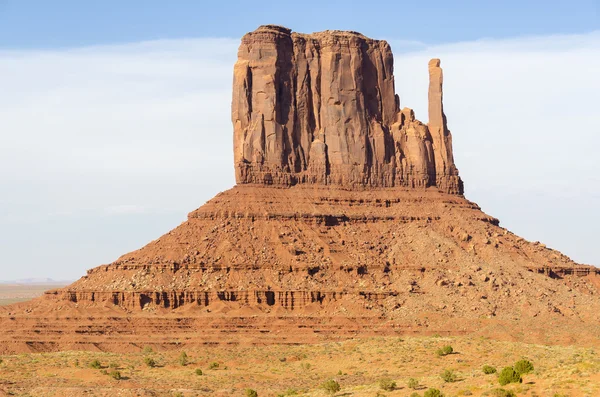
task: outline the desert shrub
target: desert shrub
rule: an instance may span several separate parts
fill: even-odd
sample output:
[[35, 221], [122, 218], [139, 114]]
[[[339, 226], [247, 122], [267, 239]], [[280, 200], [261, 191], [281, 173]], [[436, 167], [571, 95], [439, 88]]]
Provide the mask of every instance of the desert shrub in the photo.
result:
[[117, 380], [121, 380], [122, 378], [121, 374], [120, 372], [116, 370], [112, 370], [108, 375], [112, 377], [113, 379]]
[[245, 396], [248, 397], [258, 397], [258, 393], [255, 390], [248, 388], [245, 391]]
[[119, 364], [114, 362], [110, 362], [112, 363], [109, 363], [109, 368], [115, 369], [119, 367]]
[[333, 395], [334, 394], [341, 390], [340, 384], [336, 381], [334, 379], [330, 379], [322, 384], [321, 387], [328, 393]]
[[152, 347], [148, 346], [145, 346], [142, 351], [144, 355], [145, 354], [152, 354], [153, 352], [153, 351]]
[[392, 391], [397, 387], [396, 382], [391, 379], [387, 378], [386, 378], [379, 380], [379, 387], [383, 390], [388, 391]]
[[95, 369], [99, 369], [101, 368], [101, 364], [99, 360], [95, 359], [96, 360], [91, 361], [88, 366], [91, 368]]
[[309, 370], [311, 368], [311, 364], [309, 363], [301, 363], [301, 368], [305, 370]]
[[447, 345], [437, 350], [436, 353], [439, 356], [445, 356], [453, 353], [454, 351], [452, 347], [453, 346]]
[[219, 367], [219, 363], [217, 362], [211, 362], [209, 365], [209, 369], [218, 369]]
[[488, 395], [491, 397], [516, 397], [516, 395], [513, 391], [505, 390], [507, 389], [497, 388], [499, 389], [494, 389], [490, 391]]
[[182, 352], [179, 357], [178, 360], [179, 364], [182, 366], [186, 366], [188, 363], [188, 357], [186, 353], [187, 352]]
[[408, 397], [421, 397], [421, 395], [419, 393], [415, 392], [414, 392]]
[[443, 380], [448, 383], [454, 382], [458, 379], [457, 378], [456, 374], [451, 370], [447, 369], [440, 375]]
[[149, 357], [145, 357], [144, 359], [144, 363], [149, 367], [152, 368], [156, 367], [156, 362], [153, 358]]
[[429, 388], [429, 389], [425, 391], [423, 397], [444, 397], [444, 395], [440, 390], [433, 388]]
[[103, 375], [108, 375], [108, 371], [105, 369], [103, 369], [99, 372]]
[[521, 375], [512, 367], [505, 367], [500, 373], [498, 379], [499, 383], [503, 386], [508, 384], [511, 383], [521, 383], [522, 381]]
[[420, 387], [420, 384], [418, 380], [414, 378], [410, 378], [407, 383], [408, 388], [416, 390], [417, 389]]
[[173, 397], [184, 397], [184, 394], [181, 392], [175, 392], [173, 395]]
[[78, 359], [75, 359], [74, 364], [75, 367], [79, 367], [80, 365], [80, 363]]
[[199, 368], [198, 367], [195, 371], [195, 374], [199, 376], [203, 375], [203, 371]]
[[496, 368], [489, 365], [484, 365], [482, 368], [483, 373], [486, 374], [493, 374], [497, 372], [497, 370]]
[[1, 357], [0, 360], [0, 366], [3, 362], [3, 360]]
[[533, 364], [528, 360], [523, 359], [518, 361], [517, 361], [514, 366], [515, 371], [522, 375], [522, 374], [526, 374], [532, 372], [534, 369]]

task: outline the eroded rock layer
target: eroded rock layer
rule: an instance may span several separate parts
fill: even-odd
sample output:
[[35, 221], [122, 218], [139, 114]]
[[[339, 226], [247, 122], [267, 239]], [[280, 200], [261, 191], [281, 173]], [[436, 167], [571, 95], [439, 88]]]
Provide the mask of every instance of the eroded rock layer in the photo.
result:
[[442, 103], [442, 73], [439, 60], [430, 62], [429, 126], [417, 121], [410, 109], [399, 110], [399, 99], [395, 93], [392, 52], [387, 42], [368, 38], [356, 32], [327, 31], [308, 35], [293, 33], [288, 29], [275, 26], [263, 26], [243, 37], [234, 71], [232, 113], [236, 175], [236, 182], [288, 186], [300, 183], [337, 185], [347, 187], [367, 186], [372, 187], [436, 187], [445, 192], [462, 194], [462, 185], [452, 156], [451, 135], [447, 128]]
[[244, 36], [235, 70], [233, 106], [235, 161], [238, 184], [191, 213], [183, 224], [156, 240], [110, 264], [93, 268], [77, 282], [30, 302], [0, 308], [0, 354], [28, 351], [95, 349], [118, 351], [138, 350], [147, 345], [163, 350], [211, 343], [302, 343], [347, 338], [355, 335], [472, 334], [532, 342], [596, 344], [600, 341], [599, 269], [577, 264], [559, 252], [515, 236], [462, 195], [462, 183], [454, 166], [452, 143], [442, 105], [442, 71], [436, 58], [429, 63], [429, 124], [419, 123], [411, 109], [400, 110], [394, 92], [390, 46], [353, 32], [326, 32], [309, 35], [294, 34], [285, 28], [266, 26]]

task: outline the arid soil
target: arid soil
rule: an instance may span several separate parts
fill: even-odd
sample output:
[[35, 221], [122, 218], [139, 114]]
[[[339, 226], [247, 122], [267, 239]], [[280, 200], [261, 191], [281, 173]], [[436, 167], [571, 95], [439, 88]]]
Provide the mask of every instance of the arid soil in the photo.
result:
[[[256, 390], [259, 396], [326, 396], [320, 385], [333, 378], [342, 386], [338, 396], [403, 396], [416, 392], [421, 396], [429, 388], [437, 388], [447, 396], [494, 396], [493, 391], [500, 388], [515, 392], [517, 396], [567, 396], [571, 397], [600, 395], [600, 357], [595, 349], [580, 347], [548, 346], [496, 341], [483, 338], [447, 337], [409, 338], [388, 337], [355, 339], [350, 341], [305, 345], [233, 346], [209, 346], [185, 351], [188, 357], [187, 365], [181, 366], [179, 358], [183, 350], [124, 353], [105, 353], [96, 351], [9, 355], [0, 356], [0, 395], [57, 396], [243, 396], [247, 387]], [[534, 371], [523, 376], [523, 383], [499, 386], [497, 374], [483, 374], [483, 365], [491, 365], [499, 371], [525, 357], [533, 363]], [[393, 391], [383, 391], [379, 385], [382, 379], [390, 379], [397, 384]], [[447, 369], [455, 372], [456, 382], [445, 382], [440, 375]], [[451, 345], [455, 353], [441, 357], [436, 354], [438, 348]], [[109, 374], [117, 370], [123, 379], [117, 381]], [[157, 366], [151, 369], [145, 362], [151, 357]], [[408, 386], [412, 377], [419, 383], [414, 389]], [[93, 360], [98, 360], [101, 368], [89, 368]], [[199, 368], [203, 375], [195, 374]]]

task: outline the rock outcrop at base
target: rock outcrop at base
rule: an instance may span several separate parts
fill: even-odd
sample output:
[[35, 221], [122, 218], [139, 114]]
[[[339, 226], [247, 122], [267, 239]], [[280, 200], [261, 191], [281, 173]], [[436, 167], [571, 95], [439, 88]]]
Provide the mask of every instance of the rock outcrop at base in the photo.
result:
[[388, 42], [368, 38], [356, 32], [328, 31], [312, 34], [292, 33], [289, 29], [269, 25], [243, 36], [234, 70], [232, 117], [234, 128], [234, 157], [237, 183], [292, 186], [299, 183], [336, 185], [348, 188], [365, 187], [435, 187], [447, 193], [463, 194], [462, 184], [453, 160], [451, 136], [446, 124], [442, 103], [442, 78], [438, 60], [430, 62], [429, 126], [417, 121], [410, 109], [399, 110], [399, 97], [395, 94], [392, 53]]

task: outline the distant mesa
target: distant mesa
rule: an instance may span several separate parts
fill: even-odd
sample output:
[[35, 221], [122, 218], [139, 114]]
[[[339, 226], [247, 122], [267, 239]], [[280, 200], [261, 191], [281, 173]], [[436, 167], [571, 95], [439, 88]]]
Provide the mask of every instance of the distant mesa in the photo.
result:
[[443, 106], [443, 76], [439, 58], [429, 61], [428, 123], [420, 122], [395, 94], [392, 53], [388, 43], [353, 32], [329, 31], [303, 35], [282, 27], [267, 25], [243, 36], [234, 68], [232, 108], [234, 163], [237, 186], [219, 194], [194, 212], [178, 227], [140, 249], [124, 255], [112, 263], [93, 268], [82, 279], [33, 301], [0, 308], [0, 354], [15, 352], [90, 349], [112, 351], [138, 351], [146, 344], [163, 350], [217, 343], [308, 343], [369, 335], [476, 335], [527, 342], [597, 344], [600, 339], [600, 270], [573, 262], [570, 258], [541, 244], [529, 242], [500, 227], [499, 222], [463, 196], [463, 185], [453, 158], [452, 141]]

